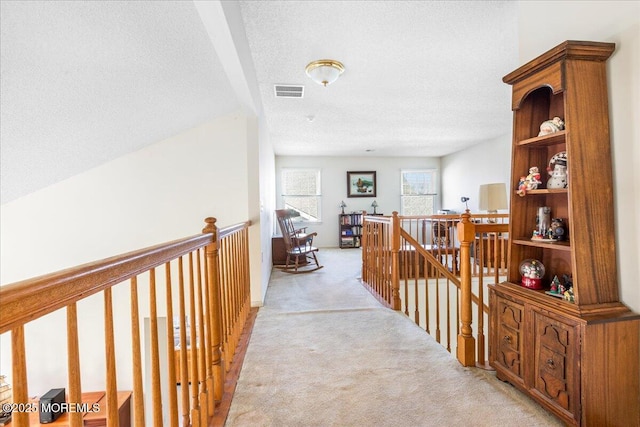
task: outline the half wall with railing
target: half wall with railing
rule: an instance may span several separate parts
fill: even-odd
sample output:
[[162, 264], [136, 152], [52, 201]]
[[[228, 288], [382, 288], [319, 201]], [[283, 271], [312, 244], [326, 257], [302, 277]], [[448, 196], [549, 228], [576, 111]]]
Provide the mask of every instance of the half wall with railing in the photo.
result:
[[499, 282], [506, 273], [506, 253], [508, 233], [507, 214], [478, 214], [415, 216], [399, 216], [395, 211], [390, 217], [363, 215], [362, 258], [362, 282], [380, 302], [395, 310], [401, 311], [432, 336], [449, 351], [455, 353], [463, 365], [486, 366], [487, 343], [485, 339], [488, 323], [488, 296], [485, 291], [486, 284]]
[[[11, 380], [14, 405], [22, 404], [24, 408], [36, 408], [29, 386], [29, 376], [34, 367], [27, 358], [30, 353], [51, 351], [46, 348], [27, 348], [29, 324], [51, 313], [64, 312], [66, 343], [62, 343], [67, 375], [67, 402], [80, 404], [81, 410], [64, 413], [67, 425], [78, 427], [96, 422], [110, 426], [133, 425], [206, 426], [215, 414], [224, 392], [225, 374], [228, 370], [250, 311], [250, 293], [248, 237], [249, 221], [219, 230], [215, 218], [206, 218], [203, 233], [35, 278], [0, 287], [0, 334], [10, 338]], [[78, 333], [88, 322], [104, 331], [104, 354], [105, 366], [103, 390], [92, 394], [82, 390], [83, 377], [96, 370], [94, 361], [83, 357]], [[88, 298], [101, 294], [104, 308], [102, 318], [79, 316], [79, 310]], [[12, 425], [20, 427], [36, 423], [38, 415], [32, 411], [18, 411], [13, 414]], [[120, 310], [127, 305], [127, 328], [122, 328], [122, 315], [114, 323], [114, 307]], [[130, 417], [123, 416], [122, 407], [129, 408]], [[120, 383], [131, 385], [127, 390], [121, 390]], [[123, 335], [128, 339], [128, 345], [121, 345]]]

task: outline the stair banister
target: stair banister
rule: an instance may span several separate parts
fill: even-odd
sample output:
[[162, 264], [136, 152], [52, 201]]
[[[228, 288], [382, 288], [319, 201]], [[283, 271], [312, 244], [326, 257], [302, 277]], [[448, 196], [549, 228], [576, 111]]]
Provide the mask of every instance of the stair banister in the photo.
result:
[[475, 366], [475, 338], [473, 337], [472, 322], [472, 301], [471, 278], [471, 255], [470, 248], [475, 238], [475, 224], [470, 221], [471, 214], [468, 209], [461, 216], [462, 220], [457, 226], [458, 234], [458, 238], [460, 242], [460, 280], [461, 284], [460, 295], [460, 331], [457, 342], [457, 357], [460, 363], [464, 366]]

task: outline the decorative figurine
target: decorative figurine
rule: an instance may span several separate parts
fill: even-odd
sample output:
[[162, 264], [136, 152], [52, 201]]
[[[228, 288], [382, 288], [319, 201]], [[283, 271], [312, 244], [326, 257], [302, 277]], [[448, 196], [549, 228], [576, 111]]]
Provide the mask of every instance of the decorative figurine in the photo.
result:
[[567, 236], [565, 224], [563, 218], [553, 218], [551, 222], [550, 230], [551, 238], [558, 241], [562, 241], [566, 240]]
[[527, 259], [522, 261], [520, 265], [520, 272], [522, 276], [521, 282], [522, 286], [531, 289], [543, 289], [542, 282], [542, 278], [545, 273], [545, 268], [543, 264], [538, 260], [534, 259]]
[[551, 208], [547, 206], [543, 206], [538, 208], [538, 212], [536, 218], [537, 225], [537, 229], [538, 233], [541, 238], [546, 239], [550, 236], [548, 236], [550, 229], [550, 224]]
[[543, 122], [540, 126], [540, 131], [538, 136], [542, 136], [557, 132], [564, 129], [564, 121], [559, 117], [554, 117], [551, 119]]
[[547, 189], [562, 189], [568, 187], [567, 164], [567, 156], [566, 152], [561, 152], [554, 155], [550, 160], [547, 170], [550, 176], [547, 182]]
[[575, 302], [574, 292], [573, 291], [573, 287], [569, 287], [563, 294], [563, 299], [570, 302]]
[[534, 190], [538, 188], [538, 185], [543, 184], [540, 180], [541, 175], [537, 166], [532, 166], [529, 170], [529, 175], [525, 177], [522, 177], [520, 182], [518, 186], [517, 194], [522, 197], [530, 190]]
[[550, 292], [557, 294], [561, 292], [559, 292], [559, 288], [561, 285], [560, 281], [557, 276], [557, 275], [555, 275], [551, 283]]

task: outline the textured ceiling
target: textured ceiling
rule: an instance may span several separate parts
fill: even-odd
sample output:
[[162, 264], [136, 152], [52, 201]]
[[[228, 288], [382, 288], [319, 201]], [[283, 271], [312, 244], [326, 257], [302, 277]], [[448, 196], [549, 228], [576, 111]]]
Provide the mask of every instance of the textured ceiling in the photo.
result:
[[[300, 155], [441, 156], [510, 132], [509, 89], [500, 79], [517, 65], [517, 3], [477, 1], [243, 1], [239, 2], [145, 1], [0, 1], [0, 78], [1, 196], [4, 203], [195, 126], [207, 120], [246, 107], [247, 101], [259, 103], [249, 110], [263, 111], [276, 155]], [[303, 72], [307, 63], [327, 57], [343, 62], [347, 69], [338, 81], [326, 88], [313, 83]], [[304, 99], [275, 99], [273, 84], [298, 84], [306, 86]], [[217, 15], [208, 20], [205, 12]]]
[[[277, 154], [292, 155], [442, 156], [510, 132], [509, 89], [500, 79], [517, 65], [517, 3], [476, 1], [241, 1], [241, 8], [271, 137]], [[345, 65], [346, 71], [336, 82], [325, 88], [311, 81], [303, 71], [307, 63], [324, 58], [337, 59]], [[275, 99], [273, 84], [305, 85], [304, 99]]]

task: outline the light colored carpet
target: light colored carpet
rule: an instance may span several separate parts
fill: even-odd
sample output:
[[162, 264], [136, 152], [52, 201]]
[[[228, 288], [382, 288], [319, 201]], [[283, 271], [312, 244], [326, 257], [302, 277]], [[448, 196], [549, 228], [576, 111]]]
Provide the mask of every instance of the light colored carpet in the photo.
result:
[[404, 315], [382, 307], [360, 283], [360, 250], [322, 249], [318, 255], [325, 268], [308, 274], [292, 275], [274, 269], [264, 307], [259, 310], [227, 421], [226, 426], [530, 426], [558, 426], [563, 425], [526, 396], [482, 370], [462, 367], [452, 355]]

